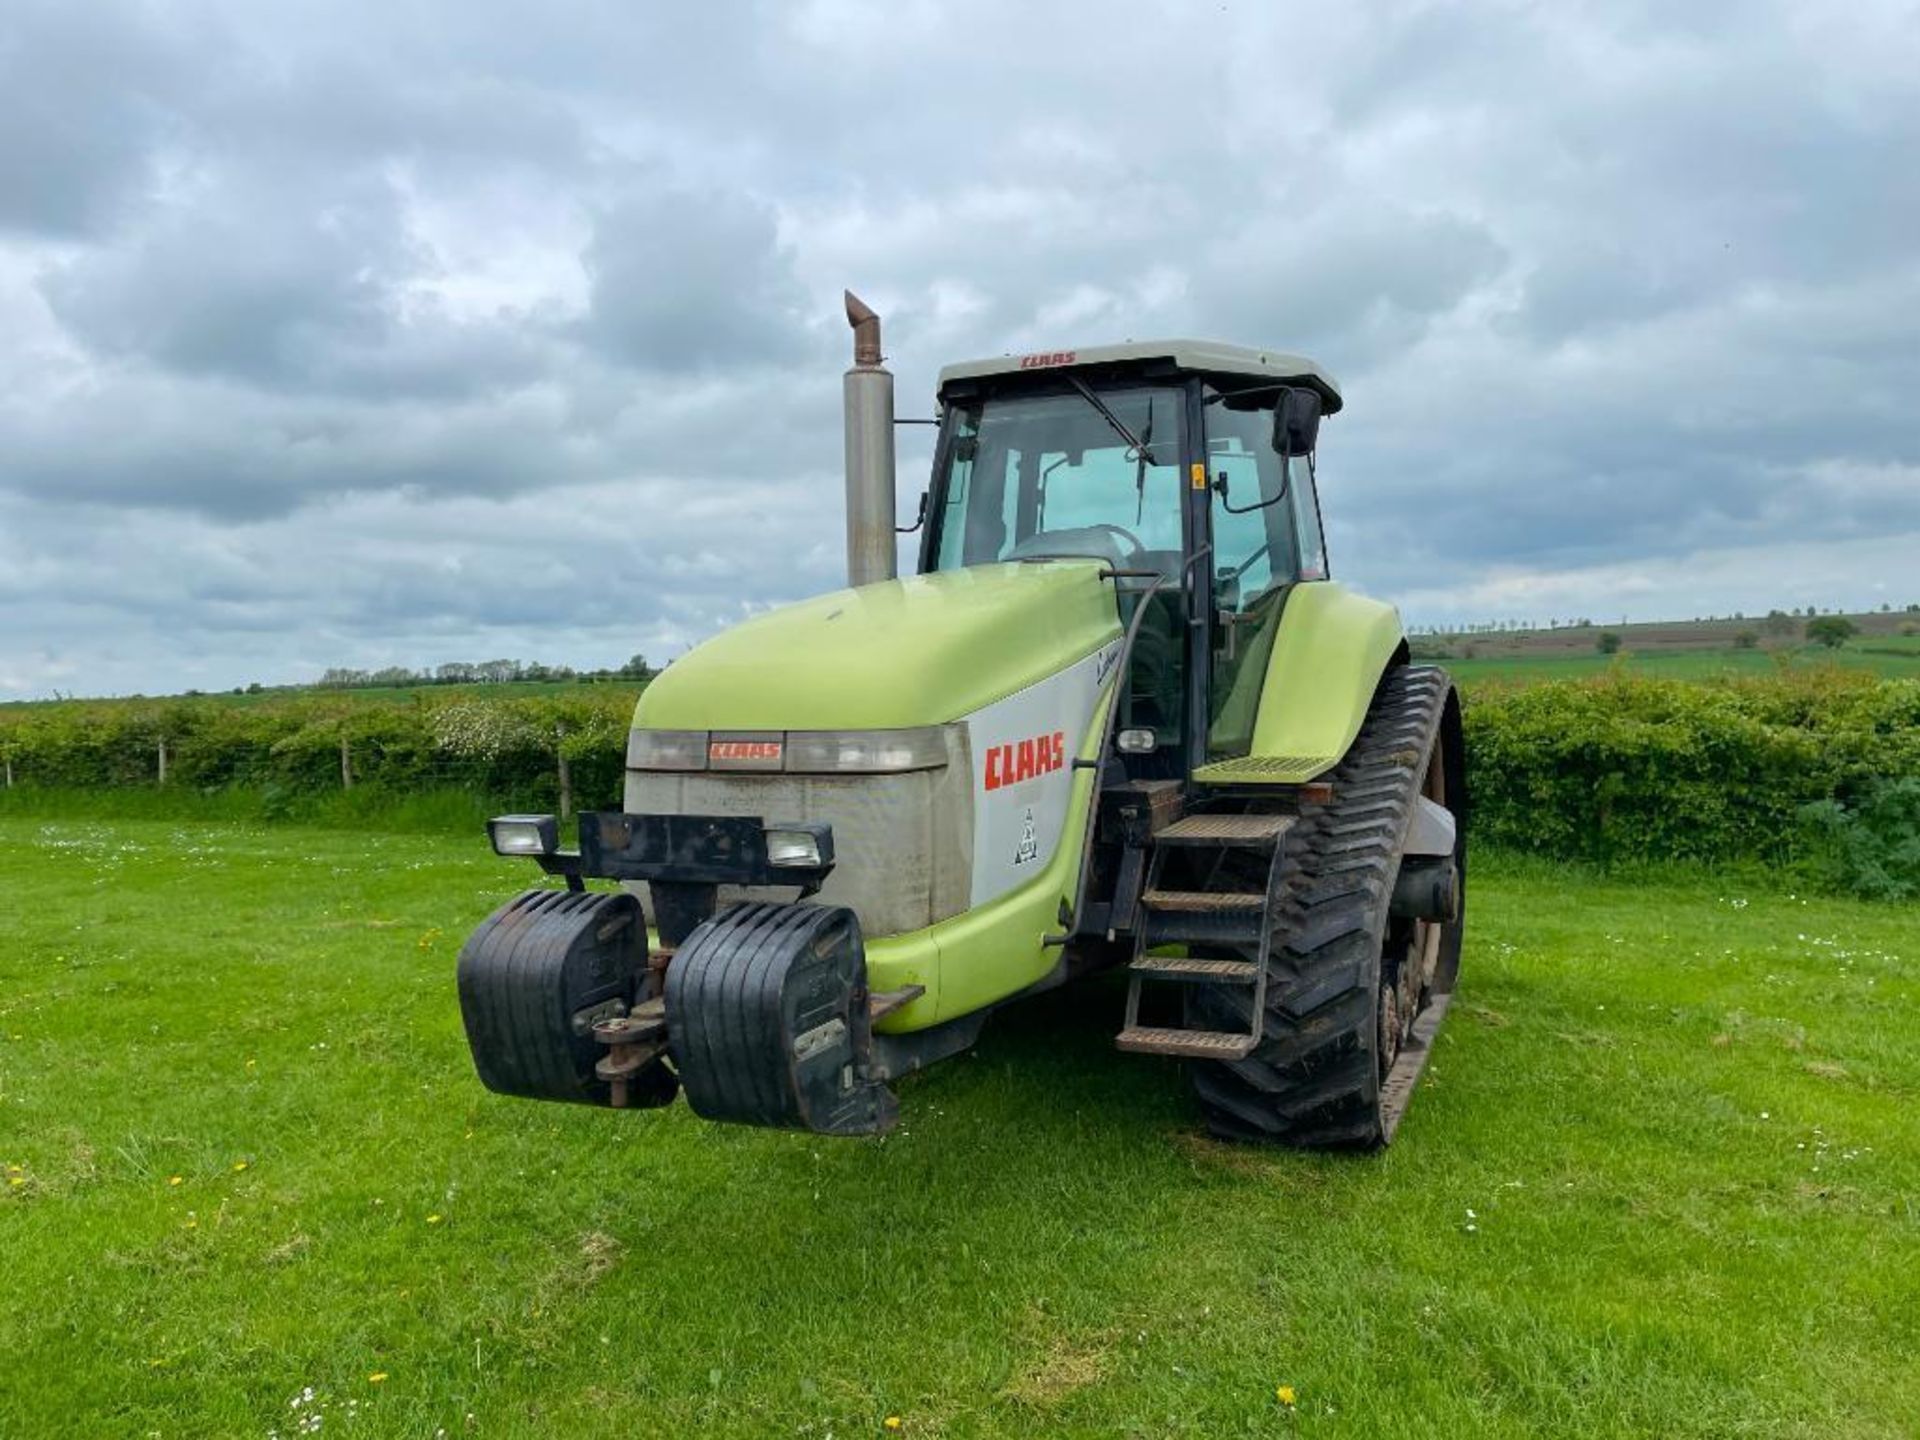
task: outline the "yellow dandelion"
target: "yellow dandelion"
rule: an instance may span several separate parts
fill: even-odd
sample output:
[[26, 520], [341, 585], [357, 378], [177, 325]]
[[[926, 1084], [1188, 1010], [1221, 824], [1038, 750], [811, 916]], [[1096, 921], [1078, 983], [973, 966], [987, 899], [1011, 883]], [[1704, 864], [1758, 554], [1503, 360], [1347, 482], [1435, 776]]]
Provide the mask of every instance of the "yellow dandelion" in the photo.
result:
[[426, 1217], [426, 1223], [430, 1225], [435, 1225], [441, 1223], [443, 1219], [442, 1215], [436, 1213], [430, 1214]]
[[896, 1431], [902, 1428], [903, 1421], [899, 1415], [889, 1415], [884, 1419], [883, 1424], [885, 1429]]
[[232, 1170], [236, 1173], [243, 1172], [249, 1168], [249, 1162], [243, 1159], [235, 1162], [232, 1166]]
[[245, 1068], [252, 1069], [256, 1067], [256, 1059], [252, 1058], [248, 1058], [245, 1062]]
[[370, 1372], [368, 1376], [369, 1383], [378, 1384], [383, 1382], [388, 1379], [388, 1372], [380, 1371]]
[[197, 1228], [198, 1224], [197, 1218], [189, 1218], [185, 1222], [185, 1227], [190, 1229]]
[[1294, 1406], [1297, 1398], [1295, 1388], [1289, 1385], [1281, 1385], [1276, 1388], [1276, 1397], [1281, 1404], [1290, 1407]]
[[26, 1182], [24, 1177], [19, 1175], [13, 1175], [8, 1177], [8, 1185], [15, 1187], [19, 1187], [24, 1186]]
[[183, 1177], [179, 1175], [174, 1175], [168, 1178], [167, 1184], [171, 1187], [175, 1187], [180, 1186], [183, 1182]]
[[19, 1174], [23, 1172], [23, 1168], [20, 1164], [9, 1163], [6, 1167], [8, 1173], [13, 1174]]

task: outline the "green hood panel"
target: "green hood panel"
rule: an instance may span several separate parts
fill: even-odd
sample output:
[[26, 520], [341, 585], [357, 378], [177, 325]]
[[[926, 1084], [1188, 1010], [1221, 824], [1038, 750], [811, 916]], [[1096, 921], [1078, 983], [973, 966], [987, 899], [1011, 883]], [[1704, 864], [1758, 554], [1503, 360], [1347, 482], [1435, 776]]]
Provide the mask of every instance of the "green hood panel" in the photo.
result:
[[1101, 647], [1120, 633], [1114, 587], [1100, 578], [1101, 561], [1071, 561], [991, 565], [888, 581], [831, 593], [755, 617], [695, 647], [652, 680], [636, 706], [635, 727], [662, 729], [805, 730], [902, 728], [951, 721], [1037, 682]]

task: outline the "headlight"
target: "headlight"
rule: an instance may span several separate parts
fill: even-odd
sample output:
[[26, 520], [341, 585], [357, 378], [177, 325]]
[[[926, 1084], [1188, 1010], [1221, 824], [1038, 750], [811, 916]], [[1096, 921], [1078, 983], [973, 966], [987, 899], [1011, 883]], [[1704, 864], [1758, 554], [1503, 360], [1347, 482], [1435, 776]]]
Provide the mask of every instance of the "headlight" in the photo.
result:
[[785, 768], [789, 773], [888, 773], [938, 768], [947, 762], [947, 749], [943, 726], [893, 730], [788, 732]]
[[627, 759], [628, 767], [635, 770], [702, 771], [708, 768], [709, 732], [635, 729], [630, 732]]
[[793, 829], [768, 828], [765, 832], [768, 862], [773, 867], [798, 867], [819, 868], [823, 863], [820, 834], [810, 829]]
[[501, 856], [548, 856], [558, 851], [557, 819], [551, 815], [510, 815], [490, 819], [487, 826], [492, 849]]

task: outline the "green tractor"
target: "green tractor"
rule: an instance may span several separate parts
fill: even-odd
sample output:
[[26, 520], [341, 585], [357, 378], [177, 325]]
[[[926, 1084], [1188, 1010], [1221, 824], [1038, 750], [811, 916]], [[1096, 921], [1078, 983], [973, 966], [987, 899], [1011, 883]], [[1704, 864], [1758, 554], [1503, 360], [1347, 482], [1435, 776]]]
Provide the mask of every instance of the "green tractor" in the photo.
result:
[[577, 848], [563, 849], [555, 816], [513, 815], [489, 822], [495, 851], [530, 858], [567, 885], [525, 891], [478, 927], [460, 954], [458, 993], [482, 1082], [502, 1094], [629, 1108], [687, 1100], [704, 1118], [846, 1135], [882, 1132], [898, 1114], [892, 1081], [970, 1047], [998, 1006], [1115, 968], [1128, 980], [1118, 1050], [1182, 1058], [1205, 1123], [1221, 1137], [1319, 1147], [1380, 1147], [1393, 1136], [1447, 1009], [1459, 963], [1464, 895], [1464, 770], [1458, 700], [1444, 671], [1412, 664], [1397, 612], [1329, 578], [1314, 476], [1319, 421], [1342, 408], [1340, 389], [1314, 362], [1290, 354], [1180, 340], [1002, 357], [944, 369], [932, 480], [919, 505], [917, 574], [896, 579], [892, 376], [882, 367], [878, 318], [849, 294], [856, 363], [846, 375], [848, 588], [756, 617], [697, 646], [653, 681], [638, 701], [628, 745], [623, 811], [580, 815]]

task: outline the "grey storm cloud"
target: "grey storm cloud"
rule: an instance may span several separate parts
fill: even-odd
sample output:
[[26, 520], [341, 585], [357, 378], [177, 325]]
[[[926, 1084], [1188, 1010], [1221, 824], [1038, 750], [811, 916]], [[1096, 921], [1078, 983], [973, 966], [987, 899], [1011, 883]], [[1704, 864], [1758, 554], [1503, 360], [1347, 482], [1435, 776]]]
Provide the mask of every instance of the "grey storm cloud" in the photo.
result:
[[[904, 414], [926, 414], [938, 364], [977, 354], [1189, 333], [1310, 352], [1343, 380], [1349, 408], [1323, 432], [1322, 481], [1337, 572], [1431, 620], [1920, 600], [1919, 383], [1920, 94], [1909, 75], [1920, 26], [1910, 5], [1453, 7], [1394, 0], [1348, 7], [801, 3], [698, 8], [401, 3], [295, 7], [20, 0], [0, 30], [0, 696], [300, 679], [322, 668], [510, 653], [583, 663], [673, 653], [752, 608], [828, 588], [839, 574], [839, 288], [851, 284], [883, 311]], [[903, 511], [911, 511], [926, 435], [903, 431]]]
[[582, 257], [590, 288], [578, 333], [590, 348], [614, 361], [655, 372], [700, 372], [722, 367], [756, 368], [790, 362], [805, 352], [805, 311], [811, 298], [799, 282], [779, 236], [777, 216], [770, 204], [718, 190], [700, 191], [664, 184], [633, 187], [593, 215], [591, 238]]

